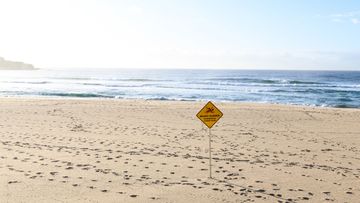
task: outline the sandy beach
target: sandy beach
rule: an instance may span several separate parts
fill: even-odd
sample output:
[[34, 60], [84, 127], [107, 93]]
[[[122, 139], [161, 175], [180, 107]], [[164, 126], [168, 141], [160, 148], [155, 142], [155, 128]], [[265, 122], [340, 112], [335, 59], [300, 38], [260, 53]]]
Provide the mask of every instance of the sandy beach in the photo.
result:
[[147, 101], [143, 100], [105, 100], [1, 98], [0, 103], [0, 202], [359, 202], [360, 196], [360, 110], [261, 104], [231, 103], [214, 103], [225, 115], [212, 129], [213, 179], [209, 179], [208, 152], [208, 133], [195, 115], [206, 102]]

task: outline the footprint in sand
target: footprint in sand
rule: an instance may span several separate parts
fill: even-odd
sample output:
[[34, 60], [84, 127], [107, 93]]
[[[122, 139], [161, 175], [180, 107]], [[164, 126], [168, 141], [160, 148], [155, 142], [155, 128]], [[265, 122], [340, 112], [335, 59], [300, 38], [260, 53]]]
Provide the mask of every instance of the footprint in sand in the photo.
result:
[[8, 184], [21, 183], [18, 181], [9, 181]]

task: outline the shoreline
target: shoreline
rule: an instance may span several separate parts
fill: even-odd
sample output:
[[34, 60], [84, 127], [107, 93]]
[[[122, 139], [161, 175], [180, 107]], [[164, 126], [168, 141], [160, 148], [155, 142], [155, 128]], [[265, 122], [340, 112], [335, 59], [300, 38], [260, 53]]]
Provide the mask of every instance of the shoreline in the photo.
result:
[[[145, 101], [166, 102], [176, 102], [199, 103], [204, 104], [210, 100], [186, 100], [154, 99], [132, 98], [116, 98], [94, 97], [67, 97], [45, 96], [22, 96], [16, 95], [18, 96], [0, 96], [0, 100], [5, 99], [35, 100], [70, 100], [75, 101], [73, 100], [86, 101], [129, 101], [142, 101], [147, 102]], [[271, 106], [288, 107], [302, 108], [323, 109], [341, 109], [356, 110], [360, 111], [360, 106], [359, 108], [349, 107], [340, 107], [324, 106], [308, 105], [294, 104], [272, 103], [261, 102], [235, 101], [217, 101], [211, 100], [213, 103], [240, 105], [252, 105], [267, 106], [267, 105]]]

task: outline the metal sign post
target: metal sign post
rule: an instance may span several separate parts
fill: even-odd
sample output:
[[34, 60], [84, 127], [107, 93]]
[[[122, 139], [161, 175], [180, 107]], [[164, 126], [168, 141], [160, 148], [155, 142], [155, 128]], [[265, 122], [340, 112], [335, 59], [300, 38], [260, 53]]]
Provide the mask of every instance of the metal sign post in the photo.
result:
[[223, 116], [223, 114], [213, 103], [209, 101], [198, 113], [196, 116], [208, 127], [209, 131], [209, 178], [212, 178], [212, 170], [211, 159], [212, 161], [211, 152], [211, 129], [216, 122]]
[[211, 155], [211, 128], [209, 128], [209, 177], [212, 178], [212, 171], [211, 158], [212, 160]]

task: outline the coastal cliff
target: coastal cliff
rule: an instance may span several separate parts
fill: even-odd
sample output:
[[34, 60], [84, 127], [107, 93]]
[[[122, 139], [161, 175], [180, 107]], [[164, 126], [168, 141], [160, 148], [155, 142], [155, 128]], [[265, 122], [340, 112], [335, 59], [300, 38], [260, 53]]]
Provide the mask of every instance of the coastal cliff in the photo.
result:
[[13, 61], [3, 59], [5, 58], [0, 57], [0, 70], [33, 70], [37, 69], [31, 64], [28, 64], [23, 62]]

